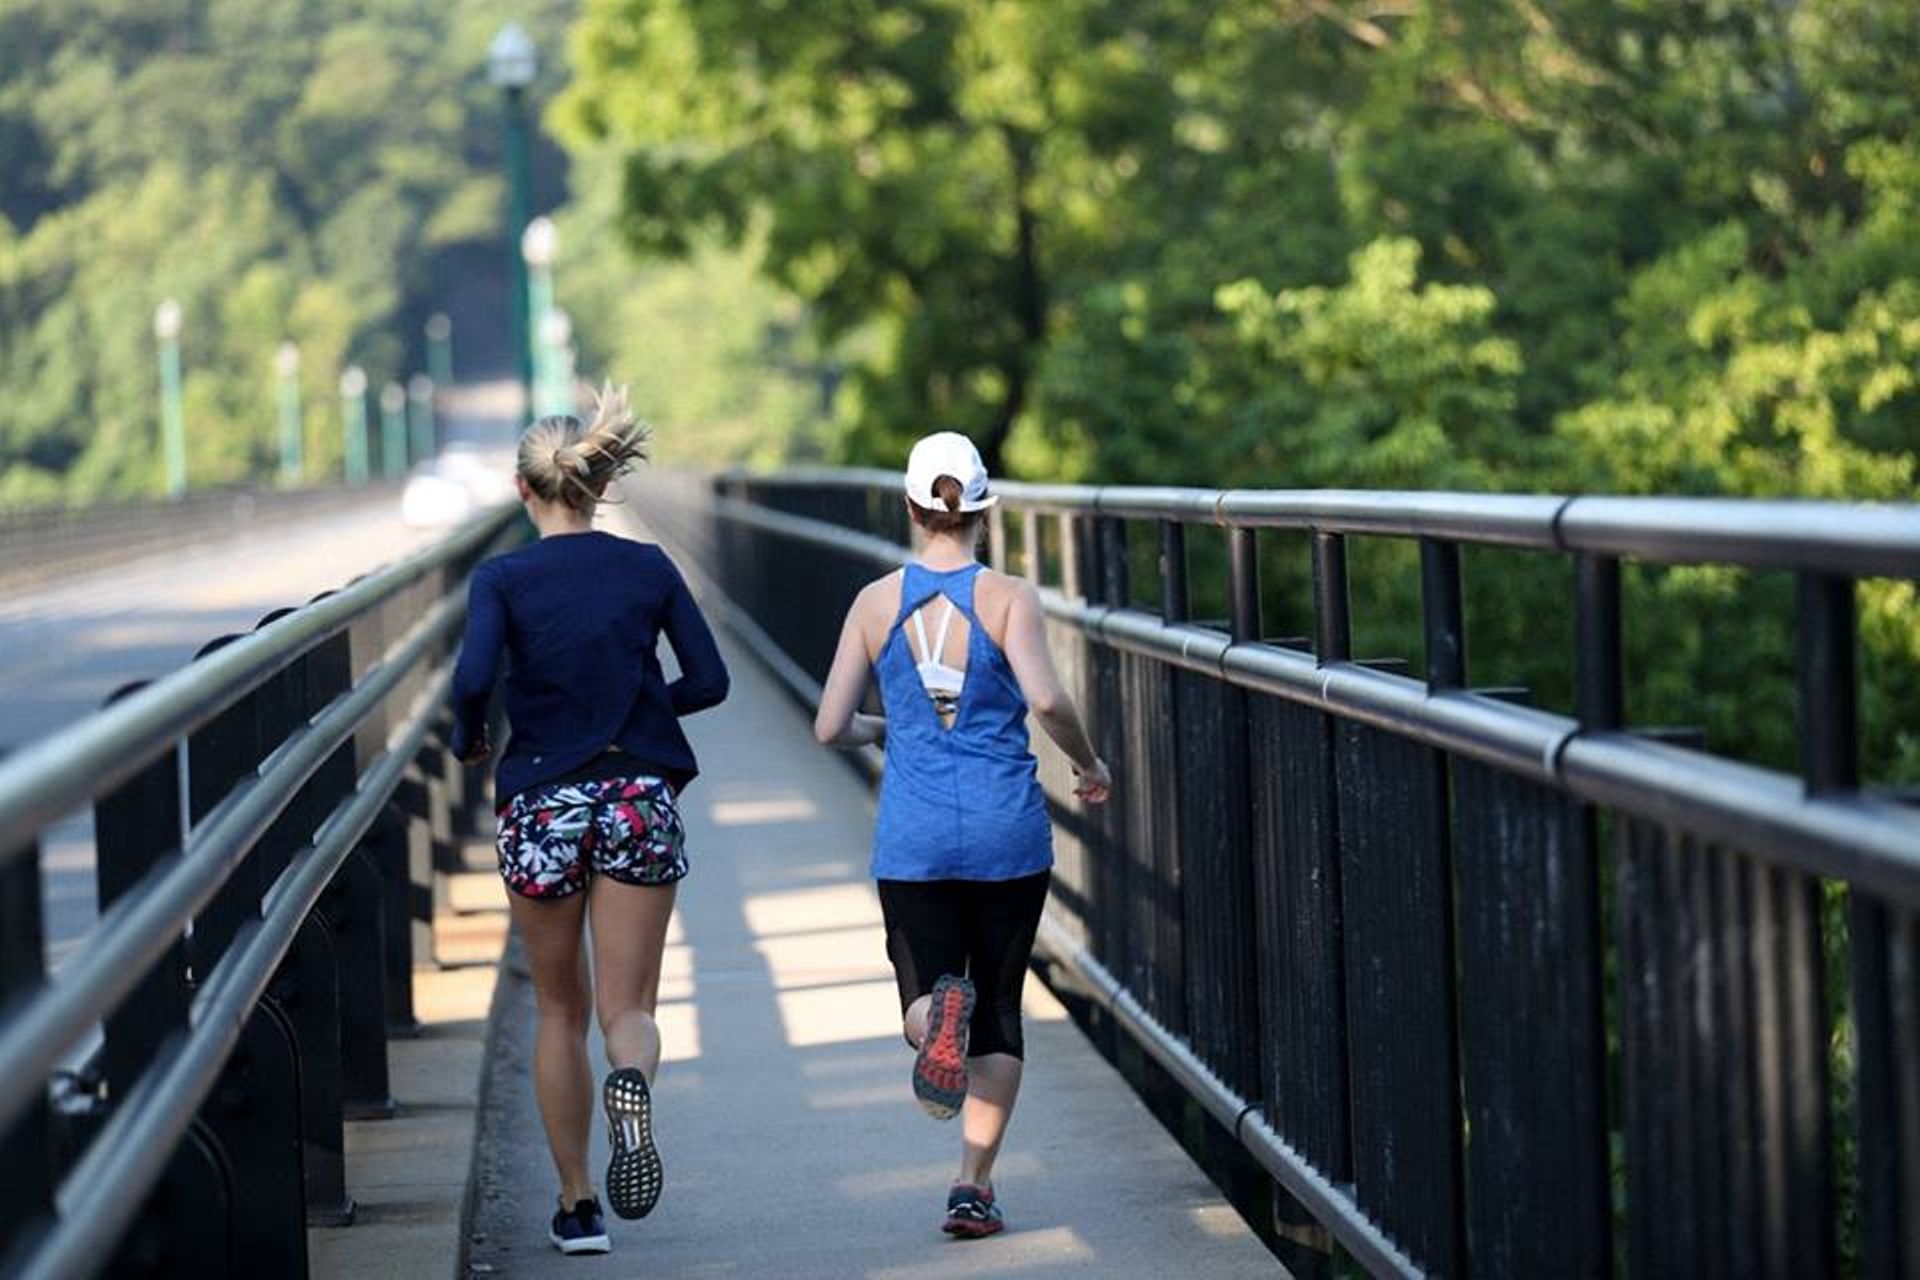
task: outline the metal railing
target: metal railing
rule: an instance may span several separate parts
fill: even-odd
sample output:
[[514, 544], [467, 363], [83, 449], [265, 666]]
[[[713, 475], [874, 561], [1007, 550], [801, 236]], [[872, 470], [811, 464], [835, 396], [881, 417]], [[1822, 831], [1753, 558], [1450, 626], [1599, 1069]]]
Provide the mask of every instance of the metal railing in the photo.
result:
[[[385, 1038], [412, 1025], [412, 955], [429, 942], [436, 869], [454, 866], [456, 841], [482, 799], [479, 774], [449, 759], [443, 740], [446, 695], [472, 564], [521, 531], [506, 506], [480, 516], [435, 546], [302, 607], [272, 613], [251, 633], [212, 641], [187, 668], [119, 691], [100, 712], [0, 762], [0, 1275], [55, 1279], [97, 1274], [306, 1275], [306, 1226], [352, 1218], [344, 1171], [343, 1118], [392, 1114]], [[100, 918], [83, 945], [51, 979], [44, 972], [40, 835], [58, 818], [92, 806]]]
[[[988, 558], [1041, 580], [1057, 660], [1120, 784], [1112, 806], [1076, 811], [1065, 761], [1043, 745], [1040, 772], [1056, 811], [1056, 875], [1042, 946], [1368, 1271], [1383, 1275], [1738, 1275], [1913, 1274], [1920, 1250], [1920, 810], [1860, 784], [1856, 747], [1855, 579], [1920, 577], [1920, 508], [1822, 503], [1369, 492], [1250, 492], [999, 484]], [[896, 475], [811, 469], [778, 475], [642, 481], [645, 516], [721, 586], [751, 639], [803, 697], [818, 696], [844, 609], [860, 586], [908, 554]], [[1621, 560], [1781, 568], [1797, 577], [1800, 777], [1725, 758], [1625, 723]], [[1460, 548], [1480, 544], [1572, 559], [1575, 714], [1533, 708], [1516, 689], [1475, 691], [1468, 678]], [[1348, 537], [1417, 540], [1426, 678], [1354, 654], [1347, 574]], [[1265, 529], [1304, 531], [1311, 545], [1312, 639], [1272, 642], [1262, 624], [1258, 538]], [[1224, 529], [1226, 622], [1190, 618], [1187, 531], [1196, 525]], [[1158, 543], [1158, 609], [1131, 604], [1129, 539], [1145, 524]], [[1849, 970], [1843, 1010], [1830, 1001], [1828, 955]], [[1840, 1022], [1850, 1023], [1851, 1066], [1832, 1049]]]

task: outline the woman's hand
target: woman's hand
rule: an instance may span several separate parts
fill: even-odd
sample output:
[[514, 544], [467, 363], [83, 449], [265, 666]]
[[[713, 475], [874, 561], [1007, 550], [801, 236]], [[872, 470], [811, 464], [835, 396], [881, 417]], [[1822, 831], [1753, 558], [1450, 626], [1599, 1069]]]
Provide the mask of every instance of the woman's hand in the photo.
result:
[[1102, 804], [1110, 797], [1112, 786], [1112, 776], [1104, 760], [1096, 757], [1090, 767], [1083, 769], [1074, 765], [1075, 783], [1074, 794], [1088, 804]]
[[484, 734], [477, 738], [459, 758], [461, 763], [471, 765], [483, 763], [489, 758], [492, 752], [490, 739]]

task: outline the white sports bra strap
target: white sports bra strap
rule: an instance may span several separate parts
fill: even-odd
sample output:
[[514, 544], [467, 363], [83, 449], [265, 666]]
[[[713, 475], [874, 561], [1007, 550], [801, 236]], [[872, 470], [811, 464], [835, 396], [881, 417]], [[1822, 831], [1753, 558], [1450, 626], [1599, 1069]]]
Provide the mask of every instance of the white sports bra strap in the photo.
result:
[[932, 656], [922, 613], [923, 609], [915, 609], [911, 619], [919, 640], [919, 656], [918, 661], [923, 662], [930, 660]]
[[[952, 600], [944, 597], [945, 607], [938, 629], [938, 633], [934, 648], [928, 656], [945, 665], [945, 648], [951, 625], [955, 615], [956, 609]], [[924, 647], [924, 629], [922, 633]]]

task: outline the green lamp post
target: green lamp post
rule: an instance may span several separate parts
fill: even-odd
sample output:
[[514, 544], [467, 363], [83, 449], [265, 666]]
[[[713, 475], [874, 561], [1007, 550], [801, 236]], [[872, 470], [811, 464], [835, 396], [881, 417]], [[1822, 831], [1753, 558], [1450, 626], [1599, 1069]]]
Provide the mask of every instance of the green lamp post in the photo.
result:
[[523, 415], [531, 412], [533, 392], [533, 334], [528, 321], [528, 283], [521, 251], [521, 238], [530, 218], [531, 201], [526, 96], [537, 72], [537, 50], [521, 26], [511, 22], [500, 29], [488, 50], [488, 78], [504, 94], [509, 201], [507, 230], [512, 288], [509, 310], [512, 346], [523, 391]]
[[407, 397], [405, 388], [394, 380], [385, 385], [380, 394], [382, 475], [388, 479], [396, 479], [403, 475], [407, 466], [407, 428], [406, 417]]
[[344, 479], [351, 485], [364, 484], [368, 476], [367, 420], [365, 399], [368, 383], [365, 371], [355, 364], [343, 371], [340, 382], [342, 406]]
[[183, 497], [188, 486], [183, 399], [183, 380], [179, 341], [183, 323], [183, 312], [179, 303], [170, 297], [159, 304], [154, 315], [154, 332], [158, 342], [161, 403], [161, 425], [167, 496], [174, 501]]
[[547, 323], [554, 301], [552, 267], [558, 248], [557, 229], [550, 218], [543, 216], [528, 222], [521, 244], [528, 282], [528, 322], [532, 341], [531, 366], [532, 413], [535, 417], [558, 412], [552, 405], [550, 348], [547, 339]]
[[424, 327], [427, 349], [427, 374], [436, 389], [452, 388], [453, 384], [452, 337], [452, 322], [444, 312], [437, 312], [430, 317]]
[[541, 414], [571, 414], [577, 407], [574, 394], [575, 362], [570, 315], [561, 308], [550, 306], [541, 321], [542, 403], [540, 410]]
[[284, 487], [297, 487], [303, 479], [303, 448], [304, 426], [299, 378], [300, 354], [298, 346], [290, 340], [281, 344], [274, 355], [278, 384], [278, 406], [280, 461], [279, 482]]
[[437, 450], [434, 405], [435, 381], [426, 374], [415, 373], [407, 383], [409, 433], [411, 438], [411, 453], [415, 462], [433, 457]]

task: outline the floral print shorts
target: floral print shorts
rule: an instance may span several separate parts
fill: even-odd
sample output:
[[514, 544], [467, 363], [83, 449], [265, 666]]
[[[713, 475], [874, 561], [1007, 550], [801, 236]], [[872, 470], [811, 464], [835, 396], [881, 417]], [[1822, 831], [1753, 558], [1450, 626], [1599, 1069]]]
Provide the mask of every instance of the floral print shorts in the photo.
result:
[[676, 882], [687, 874], [683, 824], [670, 786], [658, 777], [633, 777], [566, 783], [528, 789], [513, 799], [499, 820], [497, 843], [501, 873], [511, 891], [530, 898], [557, 899], [582, 890], [593, 873], [633, 885], [662, 885]]

